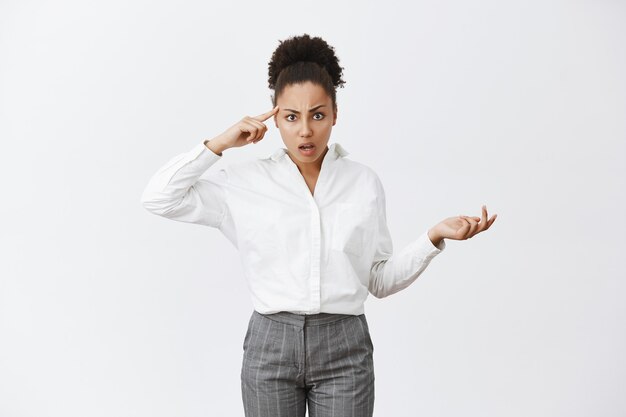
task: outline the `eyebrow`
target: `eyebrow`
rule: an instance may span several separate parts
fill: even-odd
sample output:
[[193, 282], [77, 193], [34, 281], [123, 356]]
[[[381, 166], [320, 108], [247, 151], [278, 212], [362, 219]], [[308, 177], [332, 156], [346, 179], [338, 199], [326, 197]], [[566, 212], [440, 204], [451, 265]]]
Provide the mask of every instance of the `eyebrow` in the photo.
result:
[[[309, 112], [312, 112], [316, 110], [321, 107], [325, 107], [325, 105], [319, 105], [309, 110]], [[285, 109], [283, 110], [293, 112], [299, 114], [300, 114], [300, 112], [296, 110], [290, 109]]]

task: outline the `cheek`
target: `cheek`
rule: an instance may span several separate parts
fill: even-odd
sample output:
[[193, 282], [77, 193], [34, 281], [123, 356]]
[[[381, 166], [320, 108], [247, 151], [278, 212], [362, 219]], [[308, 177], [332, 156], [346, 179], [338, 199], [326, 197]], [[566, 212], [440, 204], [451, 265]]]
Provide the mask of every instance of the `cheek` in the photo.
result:
[[283, 122], [278, 124], [280, 131], [288, 133], [293, 131], [296, 129], [294, 129], [296, 125], [295, 123], [287, 123]]
[[286, 125], [283, 123], [278, 123], [278, 129], [280, 134], [282, 138], [287, 138], [291, 137], [295, 134], [294, 133], [290, 128], [291, 126]]

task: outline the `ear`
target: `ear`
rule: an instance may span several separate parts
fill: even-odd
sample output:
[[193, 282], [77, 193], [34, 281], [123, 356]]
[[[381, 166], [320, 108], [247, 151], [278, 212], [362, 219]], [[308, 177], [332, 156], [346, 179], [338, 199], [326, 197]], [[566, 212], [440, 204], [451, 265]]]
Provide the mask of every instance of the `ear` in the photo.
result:
[[337, 118], [337, 115], [338, 109], [335, 109], [333, 119], [333, 126], [335, 126]]

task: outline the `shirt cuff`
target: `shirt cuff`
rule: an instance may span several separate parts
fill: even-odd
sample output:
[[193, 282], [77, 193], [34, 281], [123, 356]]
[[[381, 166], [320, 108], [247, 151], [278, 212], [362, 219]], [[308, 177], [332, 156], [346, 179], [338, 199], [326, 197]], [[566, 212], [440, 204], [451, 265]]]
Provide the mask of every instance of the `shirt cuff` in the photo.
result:
[[445, 249], [446, 245], [444, 238], [441, 241], [439, 246], [435, 246], [428, 236], [428, 232], [426, 231], [421, 235], [412, 243], [409, 246], [411, 252], [415, 254], [419, 258], [429, 260], [433, 258]]
[[207, 143], [211, 141], [207, 139], [208, 140], [204, 140], [200, 145], [210, 152], [210, 153], [219, 157], [222, 157], [223, 155], [223, 151], [221, 154], [217, 154], [206, 146], [206, 142]]
[[426, 239], [430, 244], [432, 248], [436, 248], [440, 251], [444, 250], [446, 245], [445, 240], [446, 239], [441, 239], [439, 245], [437, 246], [435, 246], [428, 236], [428, 232], [425, 232], [424, 234]]

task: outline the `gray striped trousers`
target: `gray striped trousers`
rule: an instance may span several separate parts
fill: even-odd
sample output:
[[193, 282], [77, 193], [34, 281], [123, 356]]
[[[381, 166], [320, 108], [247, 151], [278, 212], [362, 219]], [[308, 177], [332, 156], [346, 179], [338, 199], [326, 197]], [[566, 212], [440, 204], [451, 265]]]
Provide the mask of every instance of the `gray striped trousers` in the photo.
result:
[[322, 313], [311, 315], [300, 315], [284, 311], [272, 314], [262, 314], [254, 310], [250, 318], [243, 345], [243, 361], [241, 371], [241, 386], [245, 417], [304, 417], [308, 407], [308, 417], [369, 417], [373, 416], [374, 396], [374, 380], [373, 347], [365, 314], [357, 315]]

